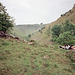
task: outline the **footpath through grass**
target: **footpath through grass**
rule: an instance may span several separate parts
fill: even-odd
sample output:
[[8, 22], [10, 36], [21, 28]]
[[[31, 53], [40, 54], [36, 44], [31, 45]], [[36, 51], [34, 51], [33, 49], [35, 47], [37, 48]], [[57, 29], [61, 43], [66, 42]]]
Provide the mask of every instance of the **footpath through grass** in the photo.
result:
[[11, 39], [10, 40], [6, 39], [0, 39], [0, 75], [75, 75], [75, 57], [74, 55], [75, 51], [71, 51], [65, 50], [59, 48], [58, 45], [49, 45], [48, 47], [44, 47], [37, 45], [32, 45], [32, 46], [27, 44], [20, 41], [18, 41]]

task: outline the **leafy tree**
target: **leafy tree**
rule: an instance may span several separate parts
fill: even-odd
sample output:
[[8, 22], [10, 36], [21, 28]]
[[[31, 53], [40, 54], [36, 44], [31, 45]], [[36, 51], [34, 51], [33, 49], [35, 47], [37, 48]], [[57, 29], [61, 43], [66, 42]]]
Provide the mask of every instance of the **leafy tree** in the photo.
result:
[[67, 22], [63, 23], [63, 32], [69, 31], [73, 31], [74, 29], [74, 25], [73, 24], [68, 21], [70, 20], [66, 20], [66, 21]]
[[31, 37], [31, 34], [29, 34], [28, 37]]
[[0, 3], [0, 31], [3, 31], [5, 34], [8, 30], [9, 32], [9, 29], [13, 27], [14, 21], [15, 20], [11, 17], [9, 15], [6, 11], [5, 6], [2, 5], [2, 3]]
[[70, 31], [66, 31], [68, 32], [64, 32], [63, 34], [59, 34], [61, 35], [57, 38], [56, 42], [62, 45], [69, 45], [67, 44], [71, 45], [74, 45], [75, 43], [75, 38], [73, 38], [71, 32]]
[[70, 45], [74, 45], [75, 43], [75, 27], [71, 22], [70, 24], [69, 20], [65, 20], [67, 21], [61, 25], [63, 26], [56, 25], [52, 27], [54, 28], [50, 29], [54, 32], [52, 33], [53, 39], [51, 40], [60, 44], [65, 45], [69, 44]]
[[61, 32], [61, 26], [60, 25], [56, 25], [52, 27], [54, 28], [51, 29], [52, 33], [52, 36], [54, 37], [57, 36], [58, 38]]
[[39, 23], [42, 25], [43, 25], [43, 23]]

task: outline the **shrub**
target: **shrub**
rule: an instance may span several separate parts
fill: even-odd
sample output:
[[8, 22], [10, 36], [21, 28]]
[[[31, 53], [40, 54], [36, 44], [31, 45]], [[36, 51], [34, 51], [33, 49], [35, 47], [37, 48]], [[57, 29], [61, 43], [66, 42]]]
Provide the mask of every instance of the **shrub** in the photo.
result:
[[[75, 40], [72, 38], [71, 32], [68, 31], [63, 33], [63, 34], [60, 34], [60, 36], [57, 39], [56, 42], [62, 45], [68, 45], [69, 44], [69, 45], [74, 45], [75, 44], [75, 42], [74, 42]], [[73, 40], [74, 40], [74, 41]]]
[[73, 24], [68, 21], [70, 20], [66, 20], [65, 24], [64, 22], [63, 25], [63, 32], [70, 31], [74, 31], [74, 25]]
[[51, 41], [56, 42], [57, 38], [56, 36], [54, 38], [53, 36], [53, 40], [52, 38]]
[[31, 34], [29, 34], [28, 37], [31, 37]]
[[61, 25], [57, 25], [53, 26], [52, 30], [51, 28], [52, 32], [52, 37], [54, 38], [51, 40], [62, 45], [69, 45], [67, 44], [72, 45], [74, 45], [75, 43], [75, 27], [71, 22], [70, 24], [69, 20], [65, 20], [67, 21], [64, 23], [63, 22], [61, 27]]
[[52, 27], [54, 28], [51, 29], [52, 33], [52, 36], [54, 37], [57, 36], [58, 38], [61, 32], [61, 26], [60, 25], [56, 25]]

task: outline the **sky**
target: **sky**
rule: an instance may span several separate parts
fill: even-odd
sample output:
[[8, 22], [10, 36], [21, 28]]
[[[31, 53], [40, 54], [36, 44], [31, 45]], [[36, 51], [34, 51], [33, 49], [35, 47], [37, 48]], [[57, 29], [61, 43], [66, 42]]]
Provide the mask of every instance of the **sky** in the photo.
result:
[[58, 18], [59, 18], [61, 14], [63, 14], [71, 9], [72, 9], [73, 5], [75, 4], [75, 0], [0, 0], [1, 3], [5, 6], [6, 6], [7, 12], [8, 12], [10, 16], [14, 17], [16, 25], [25, 24], [37, 24], [44, 23], [42, 24], [50, 23], [54, 21]]

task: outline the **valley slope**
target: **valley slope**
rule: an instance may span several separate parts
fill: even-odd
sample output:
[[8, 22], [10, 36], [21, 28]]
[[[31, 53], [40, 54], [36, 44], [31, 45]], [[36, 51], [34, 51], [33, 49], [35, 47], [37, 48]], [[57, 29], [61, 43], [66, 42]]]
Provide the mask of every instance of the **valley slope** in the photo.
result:
[[46, 33], [49, 27], [50, 27], [50, 29], [55, 25], [60, 25], [66, 21], [67, 20], [69, 20], [74, 26], [75, 24], [75, 7], [73, 7], [73, 8], [64, 14], [61, 14], [61, 17], [60, 17], [55, 21], [51, 23], [46, 25], [44, 30], [42, 30], [42, 33], [39, 32], [31, 37], [31, 39], [36, 40], [36, 41], [41, 43], [42, 44], [46, 44], [47, 45], [52, 43], [50, 41], [52, 37], [50, 33], [50, 36], [47, 36]]
[[58, 47], [58, 45], [50, 45], [46, 47], [47, 46], [39, 46], [38, 44], [34, 45], [29, 45], [26, 43], [19, 40], [11, 39], [2, 39], [4, 38], [0, 39], [0, 75], [75, 75], [75, 59], [74, 54], [75, 56], [75, 50], [69, 51], [71, 50], [64, 50]]
[[18, 25], [14, 26], [13, 31], [13, 35], [16, 36], [21, 37], [19, 38], [24, 39], [30, 34], [35, 34], [35, 32], [36, 32], [41, 29], [41, 28], [45, 26], [46, 25], [33, 24], [29, 24], [25, 25]]

